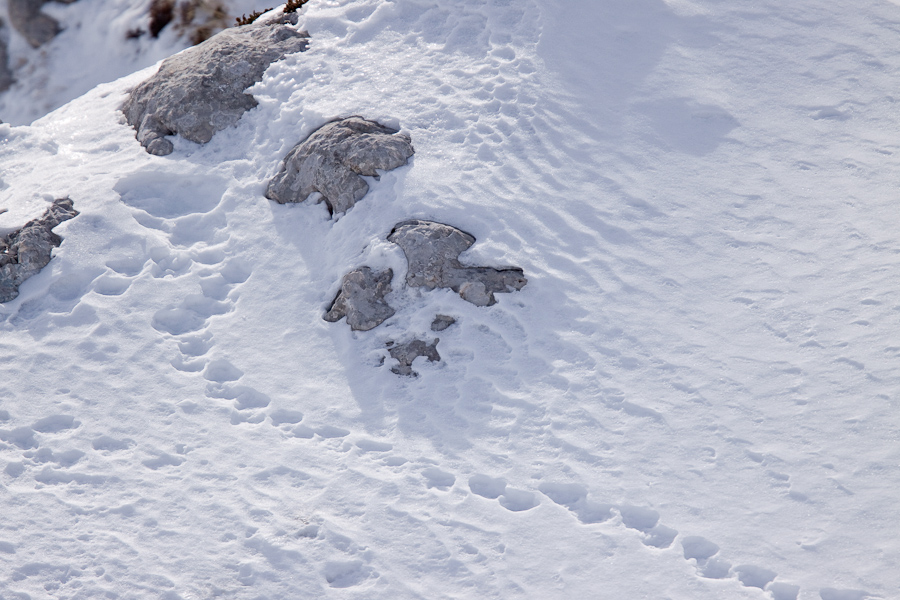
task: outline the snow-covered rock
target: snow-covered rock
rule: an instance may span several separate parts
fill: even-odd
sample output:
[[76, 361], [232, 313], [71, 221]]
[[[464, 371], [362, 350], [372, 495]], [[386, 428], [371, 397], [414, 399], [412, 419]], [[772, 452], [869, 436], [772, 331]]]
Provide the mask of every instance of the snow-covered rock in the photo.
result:
[[59, 224], [78, 215], [70, 198], [56, 199], [40, 218], [30, 221], [20, 228], [0, 238], [0, 303], [9, 301], [17, 297], [19, 287], [23, 282], [37, 273], [50, 262], [53, 248], [58, 247], [63, 240], [52, 230]]
[[268, 184], [266, 196], [280, 203], [295, 203], [305, 201], [311, 193], [318, 192], [333, 215], [344, 213], [351, 208], [367, 193], [369, 186], [361, 176], [378, 176], [378, 170], [387, 171], [405, 165], [414, 152], [409, 136], [375, 122], [359, 117], [350, 117], [326, 124], [294, 147], [285, 158], [279, 172]]
[[420, 220], [412, 220], [397, 224], [387, 239], [400, 246], [406, 257], [408, 264], [406, 283], [411, 287], [423, 287], [427, 289], [448, 288], [460, 294], [463, 299], [477, 306], [489, 306], [496, 303], [495, 293], [506, 293], [523, 288], [527, 282], [522, 269], [514, 267], [501, 268], [465, 266], [459, 261], [459, 255], [470, 248], [476, 241], [473, 236], [454, 227], [442, 223]]
[[152, 154], [165, 155], [172, 153], [173, 145], [166, 137], [176, 133], [189, 140], [199, 143], [207, 143], [215, 133], [235, 124], [245, 112], [259, 103], [244, 90], [260, 80], [271, 63], [282, 59], [285, 55], [306, 50], [309, 36], [290, 25], [296, 23], [297, 15], [292, 13], [274, 18], [258, 20], [252, 24], [223, 31], [199, 45], [163, 61], [157, 73], [134, 89], [122, 109], [129, 124], [136, 128], [138, 141]]
[[335, 322], [346, 316], [346, 322], [354, 331], [367, 331], [379, 325], [394, 314], [395, 310], [389, 306], [385, 299], [385, 295], [391, 292], [392, 270], [374, 271], [368, 267], [364, 266], [346, 274], [342, 279], [341, 288], [332, 305], [323, 317], [326, 321]]
[[399, 363], [391, 368], [392, 372], [399, 375], [412, 376], [416, 376], [419, 374], [412, 370], [411, 366], [416, 358], [424, 357], [430, 362], [439, 362], [441, 358], [436, 348], [440, 338], [436, 338], [430, 343], [423, 340], [415, 339], [402, 343], [397, 343], [389, 342], [389, 353], [392, 358], [397, 360]]

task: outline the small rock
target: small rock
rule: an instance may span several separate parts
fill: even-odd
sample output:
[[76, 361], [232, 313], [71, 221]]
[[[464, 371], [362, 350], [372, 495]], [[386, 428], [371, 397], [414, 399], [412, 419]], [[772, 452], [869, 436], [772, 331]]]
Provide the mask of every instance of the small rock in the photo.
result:
[[395, 344], [392, 342], [388, 344], [389, 350], [391, 357], [398, 360], [400, 364], [391, 369], [395, 374], [409, 376], [417, 376], [417, 373], [411, 369], [411, 365], [415, 359], [421, 356], [425, 357], [431, 362], [437, 362], [442, 359], [435, 348], [440, 339], [436, 337], [431, 344], [427, 344], [425, 341], [416, 339], [403, 344]]
[[407, 163], [414, 151], [409, 137], [381, 124], [357, 116], [325, 124], [292, 149], [285, 158], [280, 171], [269, 183], [265, 196], [279, 203], [300, 203], [314, 192], [319, 192], [332, 214], [345, 213], [368, 192], [368, 185], [360, 176], [378, 176], [377, 170], [392, 170]]
[[468, 267], [461, 264], [458, 259], [460, 253], [470, 248], [476, 239], [471, 235], [448, 225], [429, 221], [413, 220], [397, 224], [387, 239], [399, 245], [406, 255], [409, 267], [406, 282], [410, 287], [449, 288], [460, 294], [462, 298], [478, 306], [489, 306], [497, 303], [494, 294], [520, 290], [527, 282], [522, 269], [514, 267], [498, 269], [487, 267]]
[[450, 316], [440, 314], [436, 316], [431, 325], [431, 330], [437, 332], [445, 330], [456, 322], [456, 319]]
[[384, 296], [391, 291], [392, 269], [374, 272], [366, 265], [347, 274], [343, 278], [341, 288], [330, 309], [323, 317], [325, 321], [336, 322], [345, 316], [352, 330], [361, 331], [371, 330], [393, 315], [395, 311], [384, 301]]
[[199, 45], [172, 56], [164, 61], [155, 75], [135, 88], [122, 108], [128, 123], [137, 130], [136, 137], [151, 155], [169, 155], [173, 150], [173, 144], [165, 137], [177, 133], [187, 139], [201, 144], [209, 141], [215, 133], [236, 124], [245, 112], [259, 103], [243, 91], [260, 80], [269, 65], [291, 54], [308, 49], [308, 34], [297, 30], [289, 24], [297, 23], [297, 14], [287, 14], [275, 19], [223, 31]]
[[[36, 48], [53, 39], [61, 30], [58, 21], [42, 12], [41, 8], [51, 0], [8, 0], [8, 12], [11, 24], [28, 42], [32, 47]], [[67, 5], [77, 0], [54, 0]]]
[[63, 239], [51, 231], [60, 223], [72, 218], [78, 214], [69, 198], [56, 199], [41, 218], [30, 221], [20, 229], [0, 238], [0, 302], [7, 302], [17, 297], [19, 285], [38, 272], [50, 262], [52, 249], [59, 246]]

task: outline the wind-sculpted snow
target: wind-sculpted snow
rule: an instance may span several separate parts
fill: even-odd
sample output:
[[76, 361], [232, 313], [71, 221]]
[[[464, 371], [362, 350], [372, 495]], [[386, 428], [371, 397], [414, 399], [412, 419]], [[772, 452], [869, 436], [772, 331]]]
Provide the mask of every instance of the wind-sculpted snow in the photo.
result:
[[[36, 48], [48, 42], [56, 36], [61, 30], [59, 22], [52, 17], [42, 12], [41, 8], [51, 0], [8, 0], [8, 11], [11, 24], [28, 42], [32, 47]], [[78, 0], [54, 0], [64, 4], [70, 4]]]
[[29, 222], [20, 229], [0, 238], [0, 302], [7, 302], [17, 297], [20, 284], [37, 273], [50, 262], [52, 249], [59, 246], [62, 239], [51, 230], [64, 221], [72, 218], [78, 214], [69, 198], [56, 199], [41, 218]]
[[290, 14], [251, 25], [225, 30], [199, 45], [175, 55], [164, 61], [155, 75], [134, 89], [122, 109], [129, 124], [136, 129], [138, 141], [153, 155], [169, 155], [173, 150], [173, 144], [165, 137], [176, 133], [189, 140], [202, 144], [208, 142], [215, 133], [236, 124], [243, 114], [258, 104], [255, 98], [243, 91], [260, 80], [269, 65], [293, 53], [308, 49], [308, 34], [296, 30], [297, 14]]
[[369, 186], [360, 175], [378, 177], [378, 170], [392, 170], [405, 164], [414, 152], [409, 136], [375, 122], [357, 116], [325, 124], [292, 149], [285, 158], [280, 171], [269, 183], [265, 196], [280, 203], [303, 202], [311, 193], [318, 192], [332, 214], [344, 213], [355, 205], [368, 192]]
[[391, 280], [394, 274], [391, 269], [374, 272], [366, 265], [345, 275], [342, 280], [341, 289], [329, 310], [323, 317], [326, 321], [335, 322], [346, 316], [352, 330], [365, 331], [373, 329], [395, 313], [394, 309], [389, 306], [383, 297], [391, 291]]
[[469, 234], [448, 225], [429, 221], [414, 220], [399, 223], [387, 238], [401, 247], [406, 256], [409, 266], [406, 281], [410, 287], [424, 287], [428, 289], [449, 288], [458, 293], [465, 300], [477, 306], [489, 306], [496, 303], [494, 293], [505, 293], [523, 288], [527, 282], [522, 269], [513, 267], [499, 269], [488, 267], [470, 267], [462, 265], [458, 259], [459, 255], [473, 245], [476, 239]]
[[[314, 1], [298, 26], [315, 32], [316, 49], [273, 64], [250, 91], [260, 104], [204, 146], [171, 140], [188, 151], [163, 159], [145, 154], [119, 111], [130, 90], [157, 69], [101, 86], [28, 127], [0, 125], [0, 225], [4, 234], [41, 215], [52, 199], [70, 193], [81, 215], [55, 229], [65, 238], [49, 265], [0, 310], [0, 597], [377, 598], [594, 598], [649, 598], [708, 600], [855, 600], [896, 597], [900, 575], [894, 564], [898, 518], [898, 290], [896, 102], [898, 5], [761, 0], [748, 14], [746, 3], [643, 0], [441, 0]], [[335, 222], [310, 201], [283, 205], [261, 198], [286, 152], [333, 115], [360, 114], [411, 133], [416, 164], [381, 174], [362, 201]], [[522, 266], [529, 283], [487, 309], [463, 300], [450, 288], [409, 287], [405, 252], [385, 238], [395, 225], [415, 218], [449, 224], [478, 239], [455, 260], [464, 265]], [[385, 299], [396, 314], [368, 332], [321, 320], [347, 272], [362, 266], [397, 274]], [[78, 37], [82, 9], [142, 4], [127, 0], [91, 0], [49, 10], [68, 29], [35, 52], [13, 31], [11, 52], [52, 54]], [[443, 361], [406, 355], [413, 376], [397, 375], [387, 342], [431, 344]], [[124, 52], [167, 44], [175, 28], [159, 37], [98, 46]], [[118, 35], [135, 24], [103, 10]], [[436, 314], [457, 319], [439, 334], [431, 330]]]

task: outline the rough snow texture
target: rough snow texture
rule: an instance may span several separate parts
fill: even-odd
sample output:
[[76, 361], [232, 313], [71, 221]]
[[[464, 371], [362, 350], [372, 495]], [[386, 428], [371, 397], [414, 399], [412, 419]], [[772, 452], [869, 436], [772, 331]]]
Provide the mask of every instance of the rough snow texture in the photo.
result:
[[446, 315], [438, 314], [434, 319], [431, 325], [431, 330], [437, 332], [445, 330], [456, 322], [456, 319], [450, 316]]
[[269, 65], [289, 54], [304, 51], [308, 46], [308, 35], [289, 25], [296, 23], [297, 15], [291, 14], [276, 19], [223, 31], [198, 46], [178, 54], [164, 61], [155, 75], [135, 88], [122, 108], [127, 120], [137, 131], [137, 138], [150, 154], [167, 155], [173, 151], [173, 144], [165, 137], [177, 133], [191, 141], [205, 144], [217, 132], [235, 124], [246, 111], [257, 106], [258, 102], [243, 91], [261, 79]]
[[451, 226], [431, 221], [412, 220], [397, 224], [387, 239], [399, 245], [405, 253], [409, 266], [406, 281], [410, 287], [449, 288], [458, 293], [464, 299], [478, 306], [489, 306], [496, 303], [494, 293], [504, 293], [522, 289], [527, 282], [522, 269], [511, 267], [498, 269], [489, 267], [469, 267], [462, 265], [458, 259], [459, 255], [474, 244], [475, 237]]
[[0, 238], [0, 302], [7, 302], [17, 297], [20, 284], [40, 271], [50, 261], [52, 249], [59, 246], [62, 239], [51, 230], [60, 223], [79, 214], [74, 210], [72, 201], [67, 198], [55, 200], [42, 217], [29, 222], [20, 229]]
[[319, 192], [333, 214], [345, 213], [368, 192], [368, 185], [360, 176], [378, 176], [378, 170], [391, 170], [405, 164], [414, 152], [409, 136], [373, 121], [355, 116], [326, 124], [314, 132], [304, 141], [296, 145], [287, 155], [280, 171], [269, 183], [265, 196], [280, 203], [295, 203], [304, 201], [312, 193]]
[[436, 346], [440, 340], [436, 338], [429, 345], [425, 341], [416, 339], [403, 344], [395, 345], [389, 342], [389, 352], [391, 357], [399, 361], [399, 365], [392, 367], [391, 371], [395, 374], [409, 376], [417, 376], [416, 372], [412, 370], [411, 366], [414, 360], [419, 357], [425, 357], [431, 362], [437, 362], [442, 359], [437, 351]]
[[[8, 11], [11, 24], [28, 42], [32, 47], [36, 48], [48, 42], [62, 30], [57, 20], [42, 12], [41, 8], [50, 0], [8, 0]], [[70, 4], [78, 0], [54, 0], [58, 3]]]
[[394, 309], [389, 306], [383, 297], [392, 290], [390, 284], [394, 272], [390, 269], [374, 272], [366, 265], [345, 275], [342, 280], [341, 289], [328, 312], [323, 317], [326, 321], [335, 322], [346, 316], [351, 329], [359, 331], [368, 331], [379, 325], [394, 314]]

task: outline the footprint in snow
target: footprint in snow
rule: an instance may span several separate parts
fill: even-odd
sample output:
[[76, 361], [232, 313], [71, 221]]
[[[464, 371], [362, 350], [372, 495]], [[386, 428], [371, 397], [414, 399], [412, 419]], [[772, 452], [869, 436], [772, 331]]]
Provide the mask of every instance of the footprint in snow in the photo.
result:
[[496, 499], [502, 507], [514, 512], [526, 511], [537, 506], [539, 502], [536, 495], [531, 492], [508, 487], [505, 480], [481, 474], [476, 474], [469, 478], [469, 488], [476, 495], [490, 499]]

